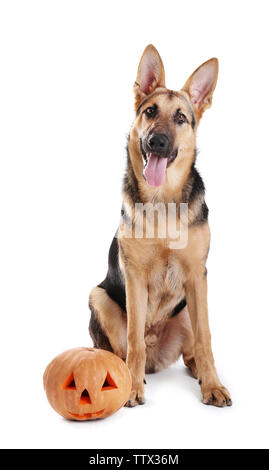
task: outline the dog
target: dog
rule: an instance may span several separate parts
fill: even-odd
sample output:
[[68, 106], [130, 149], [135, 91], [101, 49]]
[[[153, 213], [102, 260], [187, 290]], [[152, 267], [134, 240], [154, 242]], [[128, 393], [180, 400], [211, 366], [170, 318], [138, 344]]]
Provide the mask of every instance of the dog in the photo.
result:
[[[119, 227], [109, 250], [108, 271], [106, 279], [91, 291], [89, 301], [91, 312], [89, 330], [95, 347], [111, 351], [126, 361], [132, 376], [132, 391], [126, 406], [132, 407], [145, 402], [144, 392], [145, 374], [159, 371], [173, 363], [182, 355], [185, 364], [199, 381], [203, 403], [220, 407], [232, 405], [230, 394], [220, 381], [214, 363], [208, 319], [207, 298], [207, 278], [206, 261], [209, 249], [210, 235], [208, 220], [208, 210], [204, 196], [205, 191], [203, 182], [195, 166], [197, 128], [204, 111], [210, 107], [218, 75], [218, 60], [213, 57], [194, 71], [180, 91], [173, 91], [165, 87], [165, 72], [161, 57], [153, 45], [148, 45], [141, 57], [134, 86], [135, 106], [135, 118], [130, 131], [127, 148], [127, 165], [123, 185], [123, 202]], [[170, 206], [176, 207], [174, 222], [178, 228], [184, 217], [187, 222], [187, 242], [178, 248], [173, 246], [176, 237], [166, 234], [156, 235], [158, 223], [155, 211], [156, 206], [164, 210], [164, 225], [169, 226], [170, 218], [165, 211]], [[147, 214], [144, 206], [151, 207], [150, 229], [155, 229], [148, 235], [142, 227]], [[183, 217], [178, 209], [182, 206], [187, 207]]]

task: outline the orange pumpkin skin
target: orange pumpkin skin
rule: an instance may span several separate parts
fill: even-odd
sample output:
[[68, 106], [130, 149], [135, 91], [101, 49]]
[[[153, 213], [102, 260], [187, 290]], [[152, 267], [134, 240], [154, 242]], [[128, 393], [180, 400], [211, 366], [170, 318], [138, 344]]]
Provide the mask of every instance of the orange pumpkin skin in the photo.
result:
[[68, 419], [73, 420], [84, 420], [104, 418], [115, 412], [125, 404], [129, 397], [131, 390], [131, 375], [127, 366], [119, 357], [112, 353], [104, 350], [92, 348], [85, 348], [81, 347], [68, 350], [59, 355], [51, 361], [44, 372], [43, 381], [48, 400], [51, 405], [59, 414]]

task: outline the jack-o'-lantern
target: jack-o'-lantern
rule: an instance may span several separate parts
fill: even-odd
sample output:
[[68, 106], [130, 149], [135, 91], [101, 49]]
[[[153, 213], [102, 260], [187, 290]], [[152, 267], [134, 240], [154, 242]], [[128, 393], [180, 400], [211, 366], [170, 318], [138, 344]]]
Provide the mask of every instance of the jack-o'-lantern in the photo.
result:
[[116, 355], [108, 351], [92, 348], [75, 348], [64, 352], [56, 357], [47, 367], [44, 373], [43, 379], [44, 385], [48, 400], [52, 407], [61, 415], [68, 419], [75, 420], [87, 420], [107, 417], [123, 406], [128, 399], [131, 389], [131, 375], [129, 370], [125, 363]]

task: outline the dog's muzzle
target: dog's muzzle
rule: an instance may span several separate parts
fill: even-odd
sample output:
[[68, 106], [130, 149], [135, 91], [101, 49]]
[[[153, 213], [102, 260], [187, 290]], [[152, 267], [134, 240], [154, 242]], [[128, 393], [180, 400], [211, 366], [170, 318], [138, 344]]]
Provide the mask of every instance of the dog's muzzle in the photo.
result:
[[165, 134], [159, 133], [151, 134], [147, 137], [144, 141], [140, 140], [140, 145], [143, 158], [145, 163], [144, 170], [144, 174], [145, 178], [150, 186], [156, 187], [161, 186], [165, 182], [166, 172], [167, 167], [173, 162], [177, 155], [177, 149], [173, 153], [171, 147], [171, 143], [169, 139]]
[[168, 137], [164, 134], [152, 134], [148, 137], [146, 145], [150, 153], [154, 153], [157, 154], [161, 157], [168, 158], [169, 154], [169, 150], [170, 144]]

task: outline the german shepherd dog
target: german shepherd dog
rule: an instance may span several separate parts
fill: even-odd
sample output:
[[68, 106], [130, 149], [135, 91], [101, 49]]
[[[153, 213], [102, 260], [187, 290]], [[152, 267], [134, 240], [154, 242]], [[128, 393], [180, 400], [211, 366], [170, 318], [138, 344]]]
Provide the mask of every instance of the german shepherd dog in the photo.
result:
[[[110, 350], [126, 361], [132, 376], [132, 391], [126, 406], [133, 406], [145, 403], [144, 393], [145, 373], [152, 373], [167, 367], [182, 355], [185, 364], [200, 381], [203, 403], [221, 407], [232, 404], [228, 390], [220, 382], [214, 363], [208, 319], [207, 298], [207, 277], [206, 262], [211, 238], [208, 223], [208, 210], [204, 197], [204, 184], [195, 167], [197, 127], [205, 109], [210, 108], [218, 74], [218, 60], [213, 58], [202, 64], [190, 77], [180, 91], [173, 91], [165, 87], [165, 73], [161, 58], [154, 46], [148, 44], [141, 58], [134, 87], [135, 103], [135, 118], [128, 138], [127, 155], [127, 166], [123, 186], [123, 201], [121, 222], [110, 247], [108, 272], [105, 280], [91, 291], [89, 304], [91, 311], [89, 330], [95, 347]], [[145, 210], [135, 211], [136, 206], [155, 205], [160, 203], [166, 208], [173, 203], [178, 209], [182, 203], [187, 204], [188, 236], [187, 243], [180, 249], [171, 248], [171, 235], [157, 236], [155, 231], [151, 237], [146, 237], [144, 229], [141, 236], [126, 236], [126, 228], [145, 220]], [[179, 209], [176, 213], [176, 224], [181, 223]], [[170, 225], [170, 218], [166, 215], [166, 226]], [[153, 225], [156, 230], [156, 218], [154, 213]]]

